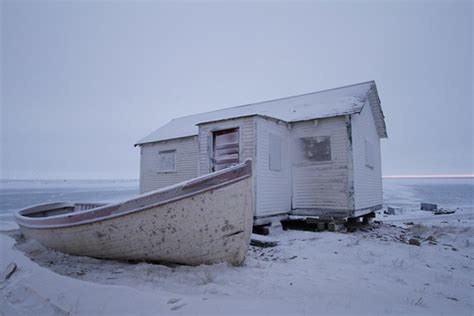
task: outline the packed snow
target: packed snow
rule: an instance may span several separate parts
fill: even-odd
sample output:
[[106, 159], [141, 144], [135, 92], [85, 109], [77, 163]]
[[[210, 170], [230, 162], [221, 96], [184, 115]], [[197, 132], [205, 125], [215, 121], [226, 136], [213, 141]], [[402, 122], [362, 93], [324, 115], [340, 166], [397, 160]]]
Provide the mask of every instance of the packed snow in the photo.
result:
[[[393, 185], [399, 192], [391, 191], [394, 195], [385, 199], [395, 207], [395, 215], [386, 215], [382, 210], [371, 224], [359, 226], [355, 232], [321, 232], [283, 231], [279, 225], [271, 226], [270, 235], [262, 239], [269, 241], [278, 241], [278, 246], [266, 248], [251, 246], [243, 266], [235, 267], [225, 264], [205, 265], [196, 267], [163, 265], [147, 263], [132, 263], [73, 256], [50, 250], [31, 240], [24, 240], [13, 223], [3, 225], [0, 240], [1, 249], [0, 272], [4, 272], [10, 263], [15, 262], [18, 268], [10, 277], [0, 282], [0, 315], [121, 315], [252, 314], [285, 315], [293, 314], [352, 315], [474, 315], [474, 211], [472, 204], [458, 208], [454, 214], [435, 215], [431, 212], [415, 210], [420, 206], [415, 204], [421, 193], [408, 187]], [[446, 205], [453, 209], [456, 205]]]

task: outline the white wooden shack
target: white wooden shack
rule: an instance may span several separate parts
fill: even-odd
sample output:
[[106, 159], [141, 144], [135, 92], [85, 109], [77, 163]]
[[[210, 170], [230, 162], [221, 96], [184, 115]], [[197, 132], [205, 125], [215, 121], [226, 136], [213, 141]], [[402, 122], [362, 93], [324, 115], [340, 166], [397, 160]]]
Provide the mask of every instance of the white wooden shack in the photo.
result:
[[140, 169], [140, 192], [144, 193], [221, 169], [249, 158], [253, 160], [255, 205], [256, 219], [279, 214], [287, 214], [344, 217], [360, 216], [382, 208], [382, 185], [380, 139], [387, 137], [386, 126], [375, 82], [371, 81], [328, 90], [245, 105], [174, 119], [137, 142], [141, 152]]

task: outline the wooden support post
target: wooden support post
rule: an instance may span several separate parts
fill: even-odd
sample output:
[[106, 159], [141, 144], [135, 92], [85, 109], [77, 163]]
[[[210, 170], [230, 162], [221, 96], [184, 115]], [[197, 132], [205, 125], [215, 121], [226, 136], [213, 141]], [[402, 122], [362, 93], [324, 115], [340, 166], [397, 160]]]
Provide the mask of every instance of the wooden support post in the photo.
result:
[[332, 232], [334, 232], [340, 229], [340, 224], [338, 224], [334, 221], [328, 223], [328, 230]]
[[317, 225], [317, 229], [318, 231], [322, 231], [326, 230], [326, 223], [324, 222], [319, 222]]
[[271, 225], [263, 225], [261, 226], [253, 226], [253, 230], [251, 231], [255, 234], [262, 235], [269, 235], [269, 226]]
[[374, 217], [375, 219], [375, 214], [376, 213], [372, 212], [368, 214], [363, 216], [363, 224], [369, 224]]
[[355, 225], [359, 222], [359, 218], [355, 217], [351, 217], [347, 219], [347, 224], [350, 225]]
[[346, 227], [348, 232], [352, 232], [356, 231], [356, 227], [359, 221], [359, 219], [355, 217], [350, 217], [352, 218], [348, 218], [346, 223], [345, 224]]
[[336, 230], [336, 226], [335, 222], [329, 222], [328, 225], [328, 230], [332, 232], [334, 232]]

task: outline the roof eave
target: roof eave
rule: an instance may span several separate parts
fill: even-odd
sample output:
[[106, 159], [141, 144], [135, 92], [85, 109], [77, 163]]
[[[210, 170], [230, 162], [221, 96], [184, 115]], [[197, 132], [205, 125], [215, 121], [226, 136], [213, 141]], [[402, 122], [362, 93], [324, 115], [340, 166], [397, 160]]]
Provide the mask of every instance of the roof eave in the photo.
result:
[[193, 134], [189, 135], [185, 135], [177, 137], [162, 139], [151, 140], [149, 141], [138, 142], [134, 144], [134, 147], [138, 146], [142, 146], [142, 145], [155, 143], [171, 141], [178, 140], [186, 138], [197, 137], [197, 134]]
[[373, 111], [374, 109], [377, 113], [376, 114], [372, 111], [376, 124], [377, 132], [379, 136], [379, 138], [388, 138], [387, 128], [386, 127], [385, 116], [382, 109], [381, 104], [376, 84], [374, 81], [369, 92], [369, 102]]

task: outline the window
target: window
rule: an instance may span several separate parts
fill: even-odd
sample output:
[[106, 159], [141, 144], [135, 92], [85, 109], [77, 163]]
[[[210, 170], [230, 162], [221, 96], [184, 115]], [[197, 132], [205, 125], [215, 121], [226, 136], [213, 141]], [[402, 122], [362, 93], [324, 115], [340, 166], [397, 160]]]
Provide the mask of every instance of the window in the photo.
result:
[[301, 146], [303, 152], [303, 156], [305, 160], [316, 162], [331, 161], [331, 155], [330, 136], [318, 136], [316, 137], [308, 137], [300, 138]]
[[176, 161], [176, 150], [169, 150], [165, 151], [160, 151], [158, 157], [159, 155], [159, 172], [172, 172], [176, 170], [175, 159]]
[[280, 136], [279, 135], [269, 134], [269, 169], [273, 171], [281, 171], [282, 149], [282, 141]]
[[212, 171], [216, 171], [224, 169], [239, 163], [239, 130], [240, 129], [236, 128], [224, 130], [213, 132], [213, 142], [214, 146], [213, 161]]
[[375, 160], [375, 148], [374, 144], [369, 141], [366, 138], [365, 141], [365, 166], [373, 169], [374, 168]]

